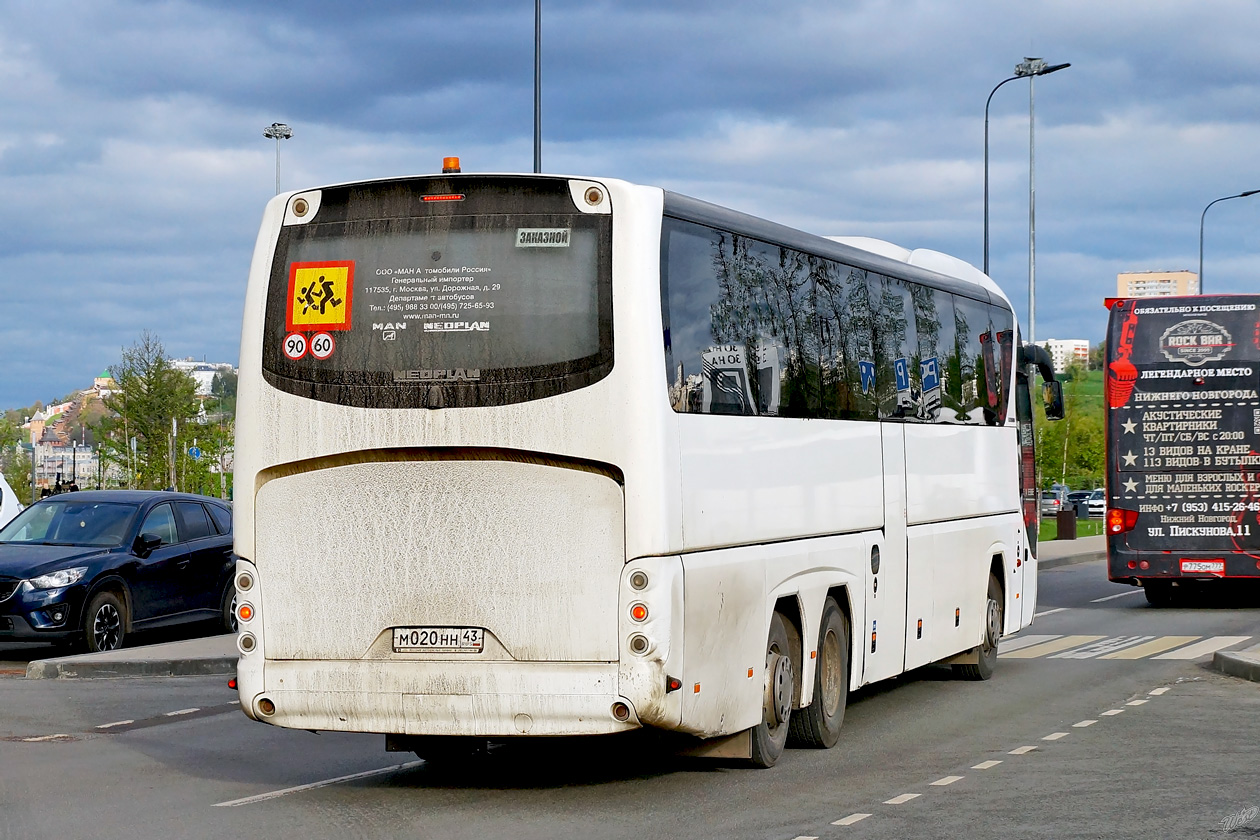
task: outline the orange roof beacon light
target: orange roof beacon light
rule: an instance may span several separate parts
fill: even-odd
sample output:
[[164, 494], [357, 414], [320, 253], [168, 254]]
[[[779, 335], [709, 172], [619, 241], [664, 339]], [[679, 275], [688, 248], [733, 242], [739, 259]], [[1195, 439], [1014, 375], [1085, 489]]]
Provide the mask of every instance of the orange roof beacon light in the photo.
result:
[[443, 157], [443, 174], [457, 174], [461, 172], [459, 157], [455, 156], [451, 157]]

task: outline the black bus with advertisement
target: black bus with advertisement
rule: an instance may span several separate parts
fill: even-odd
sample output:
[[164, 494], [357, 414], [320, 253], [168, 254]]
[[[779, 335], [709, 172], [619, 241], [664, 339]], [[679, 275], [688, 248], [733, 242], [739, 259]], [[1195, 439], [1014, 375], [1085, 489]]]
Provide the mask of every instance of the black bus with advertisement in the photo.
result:
[[1162, 606], [1201, 582], [1260, 576], [1260, 294], [1112, 299], [1106, 347], [1107, 514], [1108, 575], [1111, 581], [1143, 586], [1148, 602]]

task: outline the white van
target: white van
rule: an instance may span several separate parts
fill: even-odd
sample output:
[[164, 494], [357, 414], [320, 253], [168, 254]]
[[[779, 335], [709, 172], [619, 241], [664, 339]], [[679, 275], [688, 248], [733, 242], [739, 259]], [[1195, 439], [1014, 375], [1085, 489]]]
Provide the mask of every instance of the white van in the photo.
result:
[[6, 524], [24, 509], [17, 494], [10, 487], [4, 477], [0, 474], [0, 526]]

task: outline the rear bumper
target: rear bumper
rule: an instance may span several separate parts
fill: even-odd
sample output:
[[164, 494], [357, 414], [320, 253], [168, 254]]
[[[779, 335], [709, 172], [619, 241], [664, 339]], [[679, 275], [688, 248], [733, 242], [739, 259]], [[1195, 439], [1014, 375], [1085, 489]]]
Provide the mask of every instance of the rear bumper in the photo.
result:
[[[1138, 585], [1147, 580], [1204, 580], [1227, 579], [1260, 579], [1260, 560], [1250, 555], [1185, 555], [1177, 553], [1151, 552], [1118, 552], [1111, 550], [1108, 559], [1108, 576], [1111, 581]], [[1183, 567], [1183, 561], [1191, 563], [1213, 562], [1221, 564], [1222, 571], [1195, 571]], [[1137, 564], [1135, 569], [1128, 566], [1130, 562]]]
[[[296, 729], [385, 733], [389, 734], [503, 737], [527, 735], [549, 736], [616, 733], [640, 727], [632, 702], [617, 693], [619, 663], [399, 662], [329, 661], [325, 662], [265, 660], [262, 664], [263, 679], [248, 699], [242, 691], [242, 709], [255, 720]], [[622, 702], [631, 709], [628, 721], [616, 720], [612, 706]], [[260, 704], [265, 698], [275, 705], [273, 714], [264, 715]]]

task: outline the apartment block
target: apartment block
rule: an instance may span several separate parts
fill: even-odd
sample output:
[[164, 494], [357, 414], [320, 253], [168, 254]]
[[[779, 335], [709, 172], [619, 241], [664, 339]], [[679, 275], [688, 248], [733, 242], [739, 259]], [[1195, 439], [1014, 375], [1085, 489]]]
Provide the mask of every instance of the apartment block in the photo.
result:
[[1138, 297], [1199, 295], [1199, 278], [1196, 272], [1185, 270], [1178, 271], [1158, 271], [1122, 272], [1117, 275], [1117, 297], [1127, 298]]

